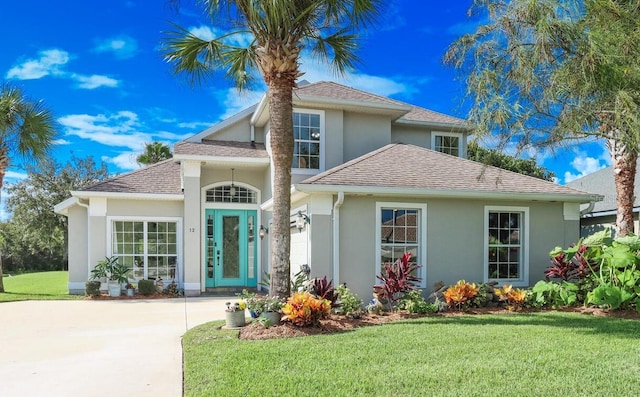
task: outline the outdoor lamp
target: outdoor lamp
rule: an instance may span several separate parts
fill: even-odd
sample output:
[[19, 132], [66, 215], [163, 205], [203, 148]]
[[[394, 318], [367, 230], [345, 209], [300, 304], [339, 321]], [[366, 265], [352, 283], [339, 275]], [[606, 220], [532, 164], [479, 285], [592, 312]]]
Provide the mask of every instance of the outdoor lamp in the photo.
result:
[[265, 235], [269, 233], [269, 229], [264, 227], [264, 225], [261, 225], [259, 231], [258, 235], [261, 240], [265, 237]]
[[308, 215], [304, 214], [299, 210], [297, 214], [296, 220], [295, 224], [300, 233], [304, 228], [306, 224], [310, 224], [310, 219]]

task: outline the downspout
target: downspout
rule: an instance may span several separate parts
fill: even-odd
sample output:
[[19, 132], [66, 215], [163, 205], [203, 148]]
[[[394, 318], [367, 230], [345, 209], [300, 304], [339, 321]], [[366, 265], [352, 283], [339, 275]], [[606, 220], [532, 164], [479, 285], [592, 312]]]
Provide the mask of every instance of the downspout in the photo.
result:
[[587, 207], [579, 212], [581, 217], [589, 213], [594, 209], [595, 205], [595, 201], [593, 200], [592, 199], [589, 203], [588, 207]]
[[252, 124], [250, 126], [250, 141], [253, 146], [255, 143], [255, 126], [256, 125]]
[[339, 286], [339, 274], [340, 268], [339, 264], [340, 252], [340, 238], [339, 234], [340, 224], [340, 208], [344, 201], [344, 191], [338, 192], [338, 196], [337, 200], [334, 204], [333, 209], [333, 278], [334, 286]]
[[91, 271], [90, 266], [90, 253], [91, 241], [90, 220], [90, 212], [89, 205], [87, 204], [82, 203], [80, 199], [78, 199], [77, 204], [81, 206], [82, 207], [86, 208], [87, 214], [87, 268], [88, 274], [87, 272], [87, 277], [89, 277]]

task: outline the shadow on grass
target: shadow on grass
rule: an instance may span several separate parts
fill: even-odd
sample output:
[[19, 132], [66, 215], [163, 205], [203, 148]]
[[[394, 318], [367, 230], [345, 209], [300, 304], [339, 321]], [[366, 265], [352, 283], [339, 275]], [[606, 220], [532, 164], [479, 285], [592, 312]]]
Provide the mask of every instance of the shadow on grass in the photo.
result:
[[523, 313], [503, 314], [463, 315], [447, 317], [443, 316], [431, 316], [417, 319], [396, 321], [386, 324], [390, 326], [411, 324], [418, 325], [428, 325], [432, 324], [482, 326], [490, 325], [501, 326], [539, 326], [565, 328], [572, 331], [587, 334], [601, 334], [633, 339], [637, 339], [640, 334], [640, 321], [631, 319], [592, 316], [583, 314], [555, 312], [539, 312], [537, 313]]

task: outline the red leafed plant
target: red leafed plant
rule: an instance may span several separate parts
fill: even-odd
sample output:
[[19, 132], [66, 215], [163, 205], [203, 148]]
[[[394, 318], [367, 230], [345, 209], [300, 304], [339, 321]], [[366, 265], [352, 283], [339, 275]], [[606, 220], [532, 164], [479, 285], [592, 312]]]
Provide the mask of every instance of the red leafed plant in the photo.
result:
[[312, 289], [313, 289], [312, 293], [319, 298], [327, 299], [331, 304], [331, 306], [335, 308], [338, 297], [332, 284], [332, 280], [328, 281], [326, 275], [322, 279], [316, 278], [314, 281]]
[[551, 252], [551, 261], [552, 265], [545, 270], [545, 277], [550, 278], [558, 278], [562, 280], [579, 280], [590, 274], [590, 268], [587, 256], [587, 247], [583, 245], [571, 247], [565, 250], [557, 249]]
[[374, 293], [380, 302], [386, 302], [389, 310], [393, 310], [404, 293], [417, 289], [416, 283], [420, 282], [421, 278], [414, 275], [421, 266], [414, 263], [410, 262], [411, 257], [411, 253], [407, 252], [394, 263], [385, 263], [380, 275], [376, 276], [382, 283], [373, 286]]

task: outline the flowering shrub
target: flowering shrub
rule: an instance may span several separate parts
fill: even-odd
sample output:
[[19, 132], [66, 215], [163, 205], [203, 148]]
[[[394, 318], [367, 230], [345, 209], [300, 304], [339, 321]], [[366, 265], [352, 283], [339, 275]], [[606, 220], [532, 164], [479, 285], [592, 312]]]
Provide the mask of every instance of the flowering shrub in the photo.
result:
[[511, 311], [520, 311], [527, 300], [527, 291], [522, 289], [515, 289], [510, 285], [505, 285], [502, 287], [494, 290], [496, 295], [502, 301], [506, 303], [506, 308]]
[[455, 306], [459, 310], [461, 310], [463, 305], [468, 303], [478, 294], [479, 290], [475, 283], [472, 284], [468, 283], [464, 280], [460, 280], [454, 285], [449, 287], [444, 293], [445, 301], [449, 307]]
[[290, 297], [282, 308], [283, 320], [292, 322], [294, 325], [301, 326], [305, 326], [316, 325], [320, 319], [325, 317], [330, 314], [331, 304], [328, 300], [314, 297], [313, 295], [307, 292], [297, 292]]

